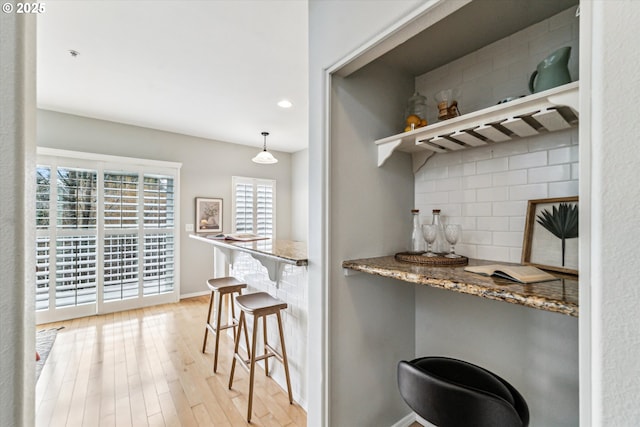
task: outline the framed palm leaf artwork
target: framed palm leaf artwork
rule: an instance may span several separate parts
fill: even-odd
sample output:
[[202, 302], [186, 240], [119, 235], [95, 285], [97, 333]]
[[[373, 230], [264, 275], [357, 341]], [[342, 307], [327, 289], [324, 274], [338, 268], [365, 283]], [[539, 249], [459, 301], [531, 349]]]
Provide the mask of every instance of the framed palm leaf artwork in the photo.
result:
[[578, 275], [578, 196], [529, 200], [525, 225], [522, 256], [522, 263], [532, 265], [544, 269]]

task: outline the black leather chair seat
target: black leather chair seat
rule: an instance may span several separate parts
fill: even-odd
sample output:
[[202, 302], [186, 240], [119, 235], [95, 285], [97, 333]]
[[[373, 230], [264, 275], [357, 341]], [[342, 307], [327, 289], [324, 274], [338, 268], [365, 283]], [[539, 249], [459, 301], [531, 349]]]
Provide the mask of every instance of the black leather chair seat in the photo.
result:
[[440, 427], [526, 427], [529, 423], [529, 413], [527, 404], [519, 392], [506, 381], [485, 369], [464, 361], [443, 357], [424, 357], [409, 361], [401, 361], [398, 365], [398, 385], [401, 395], [407, 404], [419, 415], [426, 420]]

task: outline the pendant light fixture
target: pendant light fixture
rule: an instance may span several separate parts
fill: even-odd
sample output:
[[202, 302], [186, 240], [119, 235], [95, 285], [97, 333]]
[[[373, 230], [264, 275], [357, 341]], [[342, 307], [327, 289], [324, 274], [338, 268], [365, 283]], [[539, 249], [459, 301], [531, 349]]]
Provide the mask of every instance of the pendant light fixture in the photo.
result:
[[254, 162], [260, 164], [274, 164], [278, 162], [278, 161], [271, 153], [267, 151], [266, 144], [266, 137], [270, 134], [267, 132], [260, 133], [264, 136], [264, 143], [263, 150], [251, 160]]

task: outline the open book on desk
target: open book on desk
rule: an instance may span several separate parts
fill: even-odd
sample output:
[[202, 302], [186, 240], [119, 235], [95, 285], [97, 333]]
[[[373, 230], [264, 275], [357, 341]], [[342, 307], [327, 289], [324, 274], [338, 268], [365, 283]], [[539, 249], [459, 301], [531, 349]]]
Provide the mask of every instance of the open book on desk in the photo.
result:
[[225, 234], [221, 233], [216, 235], [207, 235], [207, 238], [211, 239], [222, 240], [244, 241], [248, 241], [261, 240], [268, 239], [268, 237], [262, 236], [256, 234], [250, 233], [237, 233]]
[[522, 266], [496, 264], [475, 266], [470, 266], [463, 268], [466, 271], [488, 276], [494, 275], [525, 284], [529, 283], [556, 280], [556, 277], [536, 267], [530, 266]]

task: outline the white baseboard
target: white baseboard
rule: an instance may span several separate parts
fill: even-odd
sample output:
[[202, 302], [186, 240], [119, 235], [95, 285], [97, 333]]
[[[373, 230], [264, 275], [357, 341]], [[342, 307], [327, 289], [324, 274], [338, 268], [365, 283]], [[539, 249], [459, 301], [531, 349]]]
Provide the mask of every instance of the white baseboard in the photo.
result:
[[180, 297], [181, 300], [184, 299], [196, 297], [200, 296], [209, 295], [210, 293], [210, 291], [201, 291], [203, 292], [198, 292], [187, 294], [181, 294]]
[[389, 427], [409, 427], [412, 423], [416, 421], [416, 414], [412, 412], [401, 419], [391, 426]]
[[438, 427], [425, 420], [421, 417], [413, 412], [412, 412], [391, 426], [389, 427], [409, 427], [412, 423], [417, 422], [421, 424], [425, 427]]

